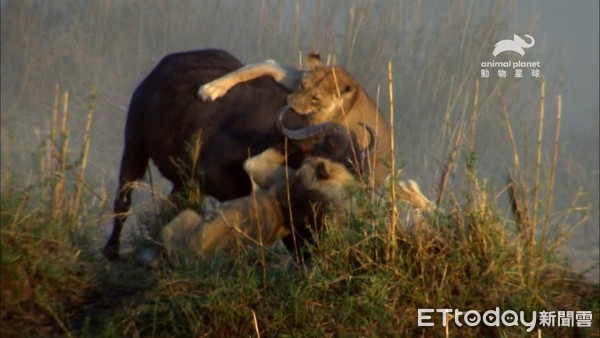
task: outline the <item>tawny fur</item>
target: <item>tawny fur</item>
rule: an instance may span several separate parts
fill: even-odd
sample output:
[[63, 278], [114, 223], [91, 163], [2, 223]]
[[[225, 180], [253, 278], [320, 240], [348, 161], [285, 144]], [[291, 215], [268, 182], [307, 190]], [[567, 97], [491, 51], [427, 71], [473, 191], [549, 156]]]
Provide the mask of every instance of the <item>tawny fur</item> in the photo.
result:
[[252, 181], [254, 190], [261, 189], [267, 190], [279, 182], [284, 182], [287, 177], [293, 177], [295, 170], [285, 166], [285, 155], [274, 148], [269, 148], [260, 154], [250, 158], [244, 162], [244, 168]]
[[[242, 245], [269, 245], [290, 234], [293, 223], [300, 241], [308, 239], [313, 231], [318, 230], [327, 217], [331, 216], [336, 222], [344, 219], [344, 197], [346, 189], [354, 182], [353, 175], [342, 165], [326, 159], [309, 157], [296, 172], [292, 172], [289, 185], [282, 181], [275, 182], [269, 186], [269, 190], [258, 190], [254, 194], [223, 203], [218, 216], [210, 222], [203, 223], [199, 215], [191, 210], [185, 210], [163, 228], [161, 235], [162, 242], [168, 254], [187, 254], [192, 253], [209, 254], [221, 250], [230, 252]], [[263, 155], [263, 160], [276, 154], [272, 152]], [[292, 219], [288, 212], [292, 209]], [[328, 211], [331, 204], [333, 212]], [[290, 199], [288, 204], [288, 186]]]
[[290, 233], [284, 226], [284, 220], [281, 207], [273, 194], [261, 191], [252, 196], [244, 197], [223, 203], [217, 217], [208, 223], [203, 223], [199, 215], [193, 210], [185, 210], [163, 228], [161, 235], [162, 242], [168, 254], [188, 254], [193, 253], [208, 254], [222, 250], [230, 252], [241, 246], [252, 245], [271, 245], [279, 239]]

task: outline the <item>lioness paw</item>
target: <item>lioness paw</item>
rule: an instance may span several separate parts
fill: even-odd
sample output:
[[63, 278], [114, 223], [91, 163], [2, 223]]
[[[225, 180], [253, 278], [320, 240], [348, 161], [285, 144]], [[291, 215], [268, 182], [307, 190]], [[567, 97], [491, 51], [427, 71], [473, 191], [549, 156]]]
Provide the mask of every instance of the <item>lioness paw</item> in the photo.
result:
[[203, 101], [208, 102], [212, 102], [226, 94], [229, 89], [225, 86], [219, 85], [216, 81], [212, 81], [201, 86], [198, 91], [198, 97], [202, 99]]

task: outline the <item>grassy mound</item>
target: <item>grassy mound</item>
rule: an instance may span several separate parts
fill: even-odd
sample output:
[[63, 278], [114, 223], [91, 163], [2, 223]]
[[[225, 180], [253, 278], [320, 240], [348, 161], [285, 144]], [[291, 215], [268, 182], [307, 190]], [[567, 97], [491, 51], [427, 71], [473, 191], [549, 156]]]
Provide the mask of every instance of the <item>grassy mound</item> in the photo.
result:
[[6, 189], [2, 187], [2, 333], [11, 336], [23, 333], [32, 336], [54, 334], [78, 336], [250, 336], [443, 336], [447, 334], [465, 336], [510, 336], [527, 334], [525, 326], [473, 327], [457, 327], [451, 320], [448, 328], [442, 327], [440, 317], [433, 316], [434, 327], [418, 327], [417, 309], [451, 309], [487, 311], [495, 309], [524, 311], [528, 319], [533, 311], [593, 311], [593, 328], [560, 327], [537, 327], [543, 336], [592, 336], [598, 329], [598, 286], [590, 284], [560, 264], [557, 255], [551, 253], [529, 259], [527, 244], [511, 224], [501, 218], [482, 190], [470, 191], [471, 198], [447, 211], [440, 211], [422, 215], [413, 221], [400, 221], [393, 239], [389, 230], [390, 200], [373, 202], [350, 217], [346, 224], [329, 227], [313, 249], [315, 258], [310, 267], [296, 265], [285, 252], [266, 248], [264, 261], [257, 249], [239, 257], [183, 262], [155, 270], [145, 268], [132, 256], [112, 265], [94, 254], [86, 235], [92, 231], [85, 227], [74, 228], [66, 219], [57, 219], [34, 203], [35, 189], [26, 191]]

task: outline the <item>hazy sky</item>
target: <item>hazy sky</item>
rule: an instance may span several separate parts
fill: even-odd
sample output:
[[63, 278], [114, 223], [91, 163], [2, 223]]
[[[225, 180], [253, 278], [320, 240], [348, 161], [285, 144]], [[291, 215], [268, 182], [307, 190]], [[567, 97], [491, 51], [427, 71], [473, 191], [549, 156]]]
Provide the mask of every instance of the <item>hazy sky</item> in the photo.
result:
[[[567, 119], [571, 116], [582, 118], [581, 122], [585, 124], [589, 123], [592, 113], [597, 114], [599, 105], [598, 97], [599, 87], [599, 2], [595, 0], [564, 1], [558, 0], [546, 0], [542, 1], [516, 1], [517, 8], [523, 7], [523, 11], [517, 11], [517, 19], [522, 24], [527, 24], [526, 20], [531, 17], [532, 12], [539, 12], [535, 33], [540, 33], [544, 35], [544, 46], [553, 57], [545, 69], [548, 72], [559, 72], [563, 65], [565, 74], [565, 111], [566, 123], [578, 123], [573, 119]], [[583, 111], [578, 113], [569, 110], [574, 107]]]

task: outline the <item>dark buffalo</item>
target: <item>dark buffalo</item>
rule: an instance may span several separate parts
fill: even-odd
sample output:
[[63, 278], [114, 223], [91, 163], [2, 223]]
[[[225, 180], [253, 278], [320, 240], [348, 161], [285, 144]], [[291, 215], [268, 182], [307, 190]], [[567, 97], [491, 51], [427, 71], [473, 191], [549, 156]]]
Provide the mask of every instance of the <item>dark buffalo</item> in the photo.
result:
[[[285, 138], [276, 126], [277, 114], [286, 103], [286, 98], [290, 92], [270, 78], [263, 77], [235, 86], [223, 98], [211, 103], [204, 102], [197, 97], [199, 86], [244, 66], [233, 55], [221, 50], [202, 50], [167, 55], [141, 83], [133, 94], [129, 108], [125, 131], [125, 145], [120, 168], [118, 192], [114, 204], [115, 217], [113, 230], [103, 252], [110, 259], [118, 258], [120, 233], [131, 205], [132, 184], [145, 176], [149, 158], [153, 161], [163, 175], [173, 183], [172, 194], [180, 191], [184, 185], [190, 165], [190, 141], [197, 135], [201, 146], [194, 176], [202, 178], [203, 193], [213, 196], [222, 201], [248, 195], [251, 191], [251, 182], [243, 167], [244, 161], [251, 155], [255, 155], [274, 145], [281, 147]], [[310, 125], [306, 115], [287, 113], [284, 123], [289, 131], [306, 131], [306, 135], [314, 135], [316, 131], [324, 130], [323, 125], [304, 127]], [[299, 165], [304, 157], [290, 158], [290, 166]], [[294, 149], [294, 142], [302, 142], [291, 140], [290, 147]], [[292, 138], [301, 138], [294, 134]]]

